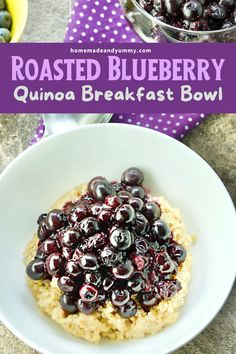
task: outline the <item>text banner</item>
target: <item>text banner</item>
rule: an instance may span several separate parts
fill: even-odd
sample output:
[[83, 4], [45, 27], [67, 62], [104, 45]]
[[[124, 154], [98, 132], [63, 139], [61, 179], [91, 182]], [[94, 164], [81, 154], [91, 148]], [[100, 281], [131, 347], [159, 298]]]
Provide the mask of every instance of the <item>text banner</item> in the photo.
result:
[[183, 112], [222, 113], [236, 113], [236, 91], [234, 85], [236, 81], [236, 44], [209, 44], [82, 44], [8, 44], [0, 45], [0, 113], [7, 113], [126, 113]]

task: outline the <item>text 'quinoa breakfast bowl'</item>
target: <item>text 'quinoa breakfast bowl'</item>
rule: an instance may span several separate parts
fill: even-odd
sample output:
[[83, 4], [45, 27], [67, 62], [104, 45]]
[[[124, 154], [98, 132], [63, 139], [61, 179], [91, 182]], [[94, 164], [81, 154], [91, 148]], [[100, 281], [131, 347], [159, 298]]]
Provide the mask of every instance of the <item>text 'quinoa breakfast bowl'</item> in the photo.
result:
[[25, 250], [26, 271], [29, 278], [28, 283], [40, 309], [67, 331], [90, 342], [98, 343], [101, 339], [122, 340], [130, 338], [139, 338], [156, 333], [176, 321], [188, 290], [191, 273], [192, 258], [189, 250], [193, 237], [187, 234], [179, 211], [172, 208], [163, 197], [153, 197], [148, 189], [143, 184], [145, 174], [138, 168], [132, 167], [123, 172], [120, 182], [108, 180], [101, 176], [93, 178], [87, 185], [80, 185], [65, 196], [58, 200], [51, 211], [38, 217], [38, 231]]

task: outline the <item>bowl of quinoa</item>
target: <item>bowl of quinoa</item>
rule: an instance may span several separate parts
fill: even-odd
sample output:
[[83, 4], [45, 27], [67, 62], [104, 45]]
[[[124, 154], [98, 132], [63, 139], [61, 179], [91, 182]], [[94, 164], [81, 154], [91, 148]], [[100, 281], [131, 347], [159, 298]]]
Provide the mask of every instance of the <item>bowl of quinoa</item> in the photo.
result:
[[[41, 353], [75, 354], [110, 353], [140, 354], [144, 352], [165, 354], [177, 349], [193, 338], [211, 321], [222, 306], [232, 286], [235, 276], [236, 263], [234, 254], [236, 229], [235, 212], [232, 202], [223, 184], [207, 163], [191, 150], [179, 142], [162, 134], [143, 128], [120, 124], [102, 124], [83, 127], [47, 138], [31, 147], [14, 160], [0, 176], [0, 194], [3, 207], [0, 222], [1, 245], [0, 249], [1, 279], [4, 289], [0, 294], [0, 318], [11, 331], [27, 344]], [[86, 215], [79, 230], [66, 230], [79, 226], [66, 224], [70, 220], [74, 220], [72, 209], [77, 208], [82, 200], [94, 204], [101, 204], [101, 213], [98, 217], [100, 230], [92, 215]], [[54, 243], [59, 237], [53, 227], [59, 230], [53, 221], [62, 216], [61, 240], [64, 258], [69, 262], [74, 261], [69, 244], [76, 246], [79, 266], [77, 275], [73, 279], [73, 268], [65, 268], [60, 245]], [[116, 181], [125, 185], [126, 192], [137, 200], [121, 202], [122, 195], [115, 195], [112, 187], [104, 200], [100, 200], [101, 186], [108, 183], [113, 185]], [[132, 166], [144, 172], [145, 179], [136, 181], [136, 186], [121, 175]], [[49, 222], [48, 242], [42, 247], [37, 230], [45, 221]], [[90, 182], [96, 175], [106, 179], [96, 185], [94, 203], [88, 195]], [[114, 249], [119, 262], [113, 265], [100, 263], [110, 254], [105, 247]], [[41, 278], [32, 266], [37, 254], [45, 265]], [[99, 223], [113, 220], [107, 231]], [[112, 287], [104, 293], [104, 283], [109, 288], [108, 275], [112, 278]], [[215, 280], [216, 267], [221, 286]], [[111, 214], [111, 219], [106, 219], [107, 208]], [[111, 210], [114, 200], [118, 209]], [[33, 274], [39, 276], [38, 280], [28, 276]], [[48, 253], [45, 261], [41, 250]], [[62, 273], [57, 273], [57, 260]], [[90, 228], [91, 224], [96, 230], [96, 235]], [[148, 244], [147, 254], [142, 253]], [[174, 250], [182, 249], [182, 255]], [[159, 247], [155, 238], [159, 238]], [[146, 262], [150, 262], [146, 271]]]

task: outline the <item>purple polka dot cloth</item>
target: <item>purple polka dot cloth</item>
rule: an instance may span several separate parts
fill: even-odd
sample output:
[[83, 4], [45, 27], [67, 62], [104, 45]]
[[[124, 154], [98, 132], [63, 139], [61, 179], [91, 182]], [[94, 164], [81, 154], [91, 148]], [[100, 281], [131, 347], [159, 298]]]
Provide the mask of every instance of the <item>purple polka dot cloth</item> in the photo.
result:
[[118, 122], [122, 123], [138, 125], [158, 131], [177, 139], [182, 139], [186, 134], [189, 131], [195, 127], [206, 117], [205, 114], [200, 114], [196, 113], [188, 114], [178, 113], [172, 114], [166, 113], [156, 114], [139, 114], [134, 113], [130, 114], [117, 114], [113, 115], [111, 122], [118, 123]]
[[101, 43], [105, 42], [112, 43], [128, 43], [126, 42], [137, 43], [142, 42], [140, 38], [132, 30], [125, 18], [119, 0], [79, 0], [74, 2], [71, 19], [69, 21], [69, 25], [67, 29], [65, 41], [67, 42], [86, 43]]

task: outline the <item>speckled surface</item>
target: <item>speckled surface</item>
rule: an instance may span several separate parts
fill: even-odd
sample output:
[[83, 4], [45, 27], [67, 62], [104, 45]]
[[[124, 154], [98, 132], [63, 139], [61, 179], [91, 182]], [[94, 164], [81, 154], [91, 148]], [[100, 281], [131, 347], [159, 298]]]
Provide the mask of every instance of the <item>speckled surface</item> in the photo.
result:
[[[194, 150], [204, 158], [215, 170], [222, 179], [231, 194], [231, 195], [236, 206], [236, 115], [226, 115], [224, 116], [213, 116], [209, 118], [186, 136], [183, 142]], [[210, 325], [198, 336], [188, 344], [177, 351], [176, 354], [236, 354], [236, 285], [235, 285], [224, 307]], [[23, 150], [28, 146], [38, 121], [39, 116], [29, 116], [25, 115], [17, 116], [6, 116], [0, 116], [0, 171]], [[32, 354], [36, 352], [25, 345], [6, 329], [4, 325], [0, 325], [0, 354]]]
[[21, 39], [22, 42], [61, 42], [64, 40], [65, 32], [69, 17], [70, 13], [71, 5], [74, 0], [28, 0], [29, 6], [28, 21], [23, 35]]

